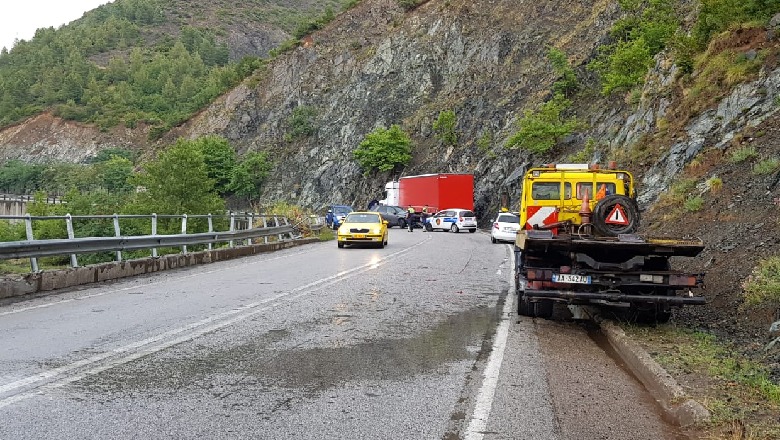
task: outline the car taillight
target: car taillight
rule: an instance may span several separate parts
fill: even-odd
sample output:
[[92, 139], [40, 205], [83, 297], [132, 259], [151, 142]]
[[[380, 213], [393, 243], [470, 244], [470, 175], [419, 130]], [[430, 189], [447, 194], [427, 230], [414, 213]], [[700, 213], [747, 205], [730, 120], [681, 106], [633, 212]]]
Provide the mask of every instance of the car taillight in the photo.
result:
[[464, 221], [463, 217], [459, 217], [459, 221], [462, 222]]
[[499, 229], [499, 225], [496, 221], [493, 225], [494, 230], [495, 229]]

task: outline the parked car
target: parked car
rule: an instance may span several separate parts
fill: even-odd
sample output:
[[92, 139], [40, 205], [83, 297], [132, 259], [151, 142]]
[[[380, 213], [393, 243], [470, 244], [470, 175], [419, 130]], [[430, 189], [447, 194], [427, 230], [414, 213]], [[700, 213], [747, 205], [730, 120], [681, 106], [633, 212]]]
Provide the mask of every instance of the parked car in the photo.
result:
[[373, 210], [379, 212], [384, 220], [388, 221], [388, 227], [399, 226], [397, 227], [404, 228], [407, 226], [407, 222], [406, 218], [407, 214], [406, 210], [398, 206], [392, 206], [380, 205]]
[[519, 221], [519, 214], [511, 212], [499, 212], [495, 219], [492, 221], [491, 236], [491, 242], [495, 244], [501, 241], [506, 241], [515, 242], [517, 233], [520, 228]]
[[426, 218], [425, 223], [425, 227], [427, 231], [440, 230], [449, 231], [457, 233], [462, 229], [466, 229], [471, 233], [476, 232], [477, 226], [476, 216], [473, 211], [459, 208], [443, 209], [430, 217]]
[[343, 222], [345, 218], [349, 213], [355, 211], [352, 207], [348, 205], [329, 205], [326, 212], [325, 217], [326, 226], [333, 229], [337, 229]]
[[337, 244], [338, 248], [342, 248], [347, 244], [369, 244], [381, 248], [387, 245], [388, 241], [388, 229], [387, 221], [383, 220], [380, 214], [376, 212], [353, 212], [348, 214], [338, 230], [337, 235]]

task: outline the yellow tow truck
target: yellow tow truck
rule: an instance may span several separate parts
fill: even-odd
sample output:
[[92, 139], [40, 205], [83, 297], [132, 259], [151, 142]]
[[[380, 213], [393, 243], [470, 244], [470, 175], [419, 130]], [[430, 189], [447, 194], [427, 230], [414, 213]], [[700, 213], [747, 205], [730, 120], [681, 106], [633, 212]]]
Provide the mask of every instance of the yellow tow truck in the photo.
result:
[[515, 244], [518, 303], [518, 314], [550, 319], [555, 302], [568, 305], [575, 318], [586, 318], [602, 312], [604, 308], [623, 310], [632, 320], [666, 322], [671, 316], [672, 306], [705, 304], [705, 299], [694, 294], [693, 289], [703, 288], [703, 273], [691, 274], [671, 269], [670, 258], [674, 256], [696, 256], [704, 249], [701, 239], [676, 239], [647, 237], [637, 234], [640, 218], [632, 174], [611, 164], [608, 168], [585, 164], [554, 164], [529, 169], [524, 177], [519, 211], [520, 227]]

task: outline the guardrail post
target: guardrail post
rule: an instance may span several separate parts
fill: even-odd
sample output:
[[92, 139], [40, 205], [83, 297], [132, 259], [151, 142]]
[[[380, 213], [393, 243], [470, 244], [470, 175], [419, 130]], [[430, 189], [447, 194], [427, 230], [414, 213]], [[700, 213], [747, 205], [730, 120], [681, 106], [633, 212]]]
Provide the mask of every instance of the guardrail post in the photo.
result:
[[[289, 219], [285, 216], [284, 218], [283, 216], [284, 225], [289, 227], [290, 223]], [[290, 239], [293, 240], [295, 239], [293, 230], [292, 229], [289, 233]]]
[[[254, 213], [248, 213], [248, 221], [247, 230], [252, 229], [254, 228], [255, 218]], [[253, 239], [249, 238], [245, 240], [245, 245], [249, 245], [253, 244]]]
[[[274, 215], [274, 223], [277, 228], [278, 226], [279, 228], [280, 224], [278, 216]], [[283, 241], [283, 234], [278, 234], [278, 239], [279, 241]]]
[[[115, 237], [121, 237], [119, 221], [119, 216], [115, 212], [113, 219], [113, 223], [114, 227]], [[122, 259], [122, 252], [120, 251], [116, 251], [116, 261], [121, 263]]]
[[[263, 228], [267, 228], [268, 226], [267, 221], [267, 217], [264, 215], [262, 216]], [[268, 244], [268, 237], [269, 236], [265, 235], [263, 237], [264, 244]]]
[[[67, 233], [70, 240], [75, 238], [73, 226], [72, 221], [72, 217], [70, 213], [67, 213], [65, 216]], [[70, 255], [71, 267], [79, 267], [77, 257], [75, 253]]]
[[[235, 213], [231, 211], [230, 216], [229, 232], [235, 232]], [[230, 240], [229, 243], [229, 247], [232, 248], [234, 247], [234, 240]]]
[[[158, 218], [156, 213], [152, 213], [151, 216], [151, 235], [156, 237], [157, 233], [157, 222]], [[157, 248], [153, 246], [152, 251], [152, 257], [156, 258], [158, 255]]]
[[[213, 233], [214, 232], [213, 225], [212, 215], [213, 214], [209, 213], [207, 218], [208, 220], [208, 231], [209, 233]], [[211, 251], [212, 249], [212, 242], [209, 242], [208, 245], [208, 250]]]
[[[181, 235], [186, 235], [187, 231], [187, 214], [183, 214], [182, 217]], [[182, 248], [182, 253], [185, 254], [187, 253], [187, 247], [186, 245], [182, 245], [181, 250]]]
[[[26, 232], [26, 236], [28, 241], [32, 241], [34, 240], [31, 215], [28, 212], [25, 219]], [[32, 272], [39, 272], [38, 262], [36, 257], [30, 257], [31, 268]]]

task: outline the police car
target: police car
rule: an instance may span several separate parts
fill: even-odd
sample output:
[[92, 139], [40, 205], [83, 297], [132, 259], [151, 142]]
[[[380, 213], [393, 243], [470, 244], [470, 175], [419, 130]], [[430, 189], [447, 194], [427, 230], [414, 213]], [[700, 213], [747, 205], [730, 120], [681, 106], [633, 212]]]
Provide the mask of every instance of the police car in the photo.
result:
[[440, 211], [425, 220], [425, 227], [427, 231], [440, 230], [455, 232], [459, 232], [461, 229], [465, 229], [472, 233], [476, 232], [477, 224], [475, 214], [470, 210], [454, 208]]

